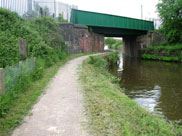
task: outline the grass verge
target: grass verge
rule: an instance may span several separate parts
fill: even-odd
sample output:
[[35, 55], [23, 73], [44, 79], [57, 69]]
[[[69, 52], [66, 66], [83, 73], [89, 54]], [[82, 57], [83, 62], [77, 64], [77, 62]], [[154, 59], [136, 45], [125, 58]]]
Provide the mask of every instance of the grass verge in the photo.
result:
[[120, 88], [118, 82], [117, 78], [113, 77], [107, 70], [106, 62], [105, 63], [102, 57], [98, 58], [92, 59], [85, 61], [82, 65], [82, 69], [80, 75], [81, 82], [83, 86], [83, 90], [85, 101], [85, 106], [88, 119], [88, 125], [91, 135], [102, 136], [180, 136], [182, 133], [182, 128], [174, 124], [165, 122], [162, 118], [155, 116], [150, 114], [133, 101], [127, 97], [124, 93], [123, 89]]
[[4, 118], [0, 118], [0, 136], [7, 136], [11, 134], [14, 128], [18, 126], [22, 122], [23, 118], [29, 111], [32, 107], [37, 101], [38, 97], [44, 92], [44, 89], [48, 83], [57, 72], [61, 66], [62, 66], [67, 62], [70, 60], [81, 56], [88, 55], [91, 53], [87, 53], [83, 54], [76, 54], [68, 56], [66, 59], [62, 60], [50, 67], [45, 69], [42, 78], [34, 82], [32, 82], [29, 88], [18, 96], [16, 100], [12, 103], [11, 107], [8, 112]]

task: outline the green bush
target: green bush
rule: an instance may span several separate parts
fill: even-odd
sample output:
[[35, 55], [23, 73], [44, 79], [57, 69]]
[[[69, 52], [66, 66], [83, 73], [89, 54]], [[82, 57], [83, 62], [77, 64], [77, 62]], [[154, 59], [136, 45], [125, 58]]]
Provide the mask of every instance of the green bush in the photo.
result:
[[67, 22], [69, 21], [64, 19], [62, 14], [59, 13], [58, 21], [61, 23], [69, 23]]
[[159, 14], [162, 21], [162, 24], [160, 30], [166, 37], [168, 40], [168, 41], [173, 43], [180, 42], [182, 43], [182, 11], [182, 0], [160, 0], [162, 1], [157, 4]]
[[18, 48], [18, 40], [21, 38], [25, 39], [27, 41], [28, 51], [28, 55], [31, 56], [40, 56], [48, 53], [49, 51], [50, 53], [50, 48], [45, 44], [44, 40], [40, 37], [38, 33], [29, 27], [29, 24], [28, 26], [25, 20], [24, 20], [15, 13], [10, 11], [9, 10], [0, 8], [0, 19], [1, 17], [0, 26], [0, 67], [3, 67], [11, 65], [16, 63], [20, 60], [21, 60]]
[[64, 49], [66, 46], [64, 41], [61, 35], [61, 30], [58, 24], [57, 20], [53, 19], [55, 18], [47, 17], [43, 17], [41, 18], [37, 18], [29, 20], [28, 23], [32, 29], [33, 29], [38, 32], [38, 33], [43, 39], [48, 46], [53, 48], [54, 49], [60, 49], [60, 48]]
[[4, 67], [8, 65], [11, 65], [18, 62], [19, 61], [20, 55], [18, 49], [18, 43], [16, 42], [17, 40], [15, 39], [18, 39], [14, 36], [9, 36], [8, 33], [1, 31], [0, 32], [0, 67]]
[[112, 54], [106, 57], [106, 59], [109, 64], [110, 65], [117, 64], [117, 62], [119, 59], [119, 57], [118, 52], [112, 52]]
[[[40, 79], [43, 75], [44, 69], [51, 66], [59, 61], [59, 60], [64, 59], [68, 56], [67, 47], [61, 35], [61, 31], [56, 20], [52, 18], [46, 17], [40, 18], [36, 18], [29, 20], [25, 20], [20, 17], [15, 13], [5, 9], [0, 8], [0, 20], [1, 18], [0, 25], [0, 67], [5, 67], [7, 76], [5, 82], [6, 87], [5, 88], [6, 92], [4, 96], [0, 96], [0, 118], [3, 118], [11, 107], [12, 103], [28, 88], [33, 81]], [[26, 40], [28, 49], [28, 58], [37, 57], [36, 64], [25, 65], [28, 63], [24, 62], [22, 66], [23, 70], [19, 67], [18, 63], [21, 59], [19, 52], [18, 41], [21, 37]], [[34, 67], [31, 70], [30, 67]]]
[[41, 79], [43, 74], [43, 71], [45, 67], [45, 60], [39, 57], [36, 62], [36, 65], [34, 71], [32, 73], [33, 79], [36, 80]]
[[[25, 20], [18, 16], [17, 14], [6, 9], [0, 8], [0, 19], [1, 17], [0, 26], [0, 67], [4, 67], [12, 65], [18, 63], [21, 59], [19, 52], [18, 44], [18, 40], [21, 38], [25, 39], [27, 43], [28, 51], [28, 57], [39, 57], [48, 58], [48, 65], [51, 65], [59, 60], [58, 58], [65, 58], [66, 54], [67, 47], [61, 35], [61, 31], [58, 24], [58, 21], [52, 18], [48, 17], [36, 18], [28, 20]], [[63, 53], [63, 55], [61, 54], [59, 53]]]
[[158, 56], [154, 54], [155, 55], [146, 54], [142, 54], [142, 58], [145, 59], [149, 59], [156, 60], [160, 58]]

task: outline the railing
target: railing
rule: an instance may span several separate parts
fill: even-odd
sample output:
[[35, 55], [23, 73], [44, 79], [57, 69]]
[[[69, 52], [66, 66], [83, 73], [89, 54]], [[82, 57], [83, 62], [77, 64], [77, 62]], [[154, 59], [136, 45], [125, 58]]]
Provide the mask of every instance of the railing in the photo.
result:
[[5, 8], [18, 13], [20, 16], [24, 16], [22, 15], [25, 14], [28, 10], [28, 0], [0, 0], [0, 7]]

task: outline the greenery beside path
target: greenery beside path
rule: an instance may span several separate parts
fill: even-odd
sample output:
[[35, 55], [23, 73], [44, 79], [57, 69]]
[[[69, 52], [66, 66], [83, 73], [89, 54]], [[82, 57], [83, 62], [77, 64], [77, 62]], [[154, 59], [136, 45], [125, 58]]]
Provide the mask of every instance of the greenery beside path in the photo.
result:
[[120, 88], [118, 83], [118, 79], [114, 77], [108, 72], [107, 67], [107, 61], [100, 57], [90, 57], [92, 58], [86, 61], [82, 64], [80, 76], [81, 82], [83, 86], [83, 90], [85, 101], [85, 106], [89, 124], [88, 128], [89, 128], [91, 134], [97, 136], [178, 136], [182, 135], [182, 128], [178, 126], [174, 126], [172, 123], [168, 123], [159, 117], [150, 114], [129, 98], [124, 94], [124, 90]]
[[25, 19], [21, 17], [16, 13], [6, 9], [0, 8], [0, 20], [1, 18], [0, 25], [0, 67], [4, 67], [11, 66], [15, 64], [16, 64], [23, 59], [19, 51], [19, 46], [18, 41], [23, 38], [26, 42], [28, 58], [33, 57], [40, 57], [47, 60], [46, 62], [49, 66], [51, 65], [65, 54], [66, 54], [67, 46], [64, 41], [61, 35], [61, 30], [59, 26], [59, 22], [55, 19], [50, 17], [40, 17], [29, 19]]
[[[5, 99], [1, 99], [0, 104], [2, 107], [2, 104], [6, 104], [3, 106], [8, 107], [8, 109], [3, 116], [0, 117], [0, 136], [6, 136], [10, 135], [13, 129], [18, 126], [22, 122], [23, 118], [29, 111], [32, 107], [37, 101], [38, 97], [44, 92], [44, 89], [48, 83], [57, 72], [61, 66], [62, 66], [68, 61], [74, 58], [85, 55], [89, 55], [91, 53], [87, 53], [83, 54], [78, 54], [70, 55], [67, 57], [61, 60], [50, 67], [44, 68], [42, 72], [42, 76], [37, 80], [36, 81], [32, 80], [29, 82], [23, 90], [17, 90], [21, 92], [16, 93], [16, 97], [10, 98], [13, 100], [7, 101], [5, 103]], [[1, 111], [2, 113], [2, 108]]]
[[[20, 122], [21, 116], [27, 112], [31, 105], [36, 99], [40, 93], [42, 88], [44, 87], [48, 80], [53, 74], [56, 69], [55, 65], [61, 64], [68, 59], [67, 46], [61, 35], [61, 31], [59, 26], [59, 22], [55, 19], [50, 17], [41, 17], [29, 19], [25, 19], [21, 17], [16, 13], [6, 9], [0, 8], [0, 64], [0, 68], [4, 68], [5, 94], [6, 95], [0, 95], [0, 136], [7, 135], [10, 130], [16, 126]], [[26, 42], [27, 52], [27, 58], [21, 56], [19, 49], [19, 45], [18, 41], [23, 38]], [[50, 68], [52, 70], [48, 73]], [[30, 92], [33, 90], [35, 92]]]

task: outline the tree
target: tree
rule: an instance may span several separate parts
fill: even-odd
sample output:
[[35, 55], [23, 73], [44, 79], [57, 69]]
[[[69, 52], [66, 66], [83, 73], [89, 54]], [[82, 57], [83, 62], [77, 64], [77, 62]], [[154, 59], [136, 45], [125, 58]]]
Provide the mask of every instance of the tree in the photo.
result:
[[46, 5], [43, 9], [44, 15], [46, 16], [50, 16], [51, 13], [50, 12], [48, 7]]
[[67, 23], [69, 21], [64, 19], [62, 14], [59, 13], [58, 21], [62, 23]]
[[161, 4], [160, 2], [157, 6], [160, 17], [162, 21], [162, 25], [160, 30], [165, 36], [168, 40], [170, 42], [174, 42], [172, 43], [178, 42], [182, 42], [182, 0], [161, 0]]
[[111, 48], [114, 49], [122, 48], [122, 43], [123, 45], [122, 40], [111, 38], [105, 38], [104, 40], [104, 44], [107, 45], [111, 50]]
[[112, 47], [112, 45], [116, 43], [116, 39], [112, 38], [105, 38], [104, 43], [106, 45], [110, 48]]

